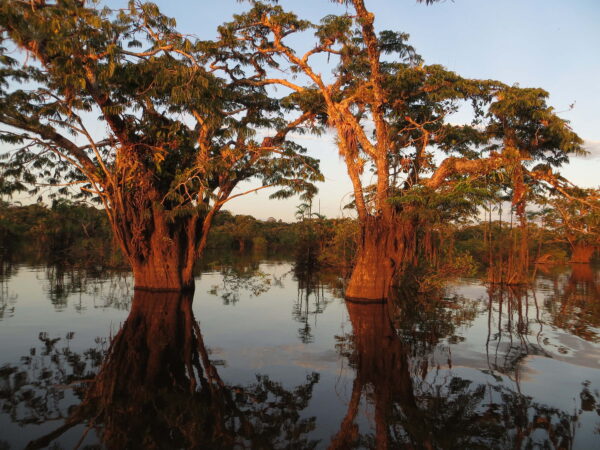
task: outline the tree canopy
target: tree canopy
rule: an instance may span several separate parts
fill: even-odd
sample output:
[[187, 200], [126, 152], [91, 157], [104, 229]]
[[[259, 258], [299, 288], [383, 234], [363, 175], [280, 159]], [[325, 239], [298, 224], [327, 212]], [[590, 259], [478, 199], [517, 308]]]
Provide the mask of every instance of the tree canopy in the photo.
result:
[[[372, 279], [372, 269], [349, 283], [386, 290], [393, 275], [415, 261], [432, 223], [475, 215], [484, 201], [502, 194], [509, 196], [525, 231], [525, 206], [533, 191], [567, 192], [569, 185], [557, 171], [570, 155], [582, 152], [582, 141], [548, 104], [548, 93], [541, 89], [507, 85], [497, 80], [468, 79], [437, 64], [426, 64], [401, 31], [376, 29], [374, 16], [362, 0], [340, 1], [351, 7], [344, 13], [326, 16], [316, 25], [272, 2], [251, 1], [248, 10], [219, 27], [216, 41], [203, 41], [178, 32], [174, 20], [162, 15], [155, 4], [130, 0], [127, 8], [115, 10], [75, 0], [27, 2], [0, 0], [3, 45], [0, 76], [0, 121], [7, 126], [0, 138], [19, 147], [4, 163], [3, 189], [8, 192], [33, 186], [32, 193], [39, 192], [41, 182], [64, 193], [79, 185], [79, 195], [94, 196], [103, 203], [122, 248], [134, 267], [153, 268], [174, 251], [160, 242], [187, 242], [170, 266], [184, 268], [189, 279], [192, 262], [203, 249], [213, 216], [226, 202], [242, 193], [234, 191], [244, 180], [259, 179], [261, 184], [248, 192], [271, 186], [281, 187], [273, 195], [280, 198], [300, 192], [309, 203], [316, 190], [312, 183], [321, 179], [317, 163], [290, 137], [293, 133], [335, 131], [337, 147], [353, 187], [353, 203], [363, 230], [356, 267], [387, 267], [379, 279]], [[296, 36], [307, 36], [312, 45], [301, 55]], [[7, 46], [17, 46], [26, 56], [24, 61], [14, 60]], [[331, 74], [322, 74], [316, 60], [329, 62]], [[456, 123], [455, 114], [464, 111], [470, 119]]]

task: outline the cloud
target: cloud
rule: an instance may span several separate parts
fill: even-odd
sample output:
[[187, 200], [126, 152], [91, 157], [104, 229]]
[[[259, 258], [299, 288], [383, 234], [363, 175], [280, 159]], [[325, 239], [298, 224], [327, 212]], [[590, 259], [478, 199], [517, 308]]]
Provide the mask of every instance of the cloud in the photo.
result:
[[586, 140], [584, 143], [584, 147], [589, 153], [590, 154], [584, 157], [586, 158], [600, 158], [600, 141], [596, 141]]

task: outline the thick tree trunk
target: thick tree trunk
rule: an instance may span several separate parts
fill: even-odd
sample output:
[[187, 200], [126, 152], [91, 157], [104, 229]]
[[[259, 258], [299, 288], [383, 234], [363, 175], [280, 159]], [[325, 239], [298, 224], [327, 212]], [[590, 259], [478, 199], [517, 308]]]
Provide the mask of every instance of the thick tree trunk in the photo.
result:
[[584, 243], [578, 243], [572, 246], [572, 253], [571, 258], [569, 262], [572, 263], [578, 263], [589, 264], [595, 251], [595, 247], [591, 245]]
[[134, 278], [134, 286], [136, 290], [163, 291], [189, 291], [194, 289], [193, 269], [198, 255], [198, 241], [203, 230], [198, 229], [202, 222], [200, 217], [194, 216], [168, 218], [166, 212], [158, 206], [143, 205], [144, 211], [127, 211], [118, 218], [113, 228], [123, 250], [131, 265]]
[[591, 265], [587, 264], [574, 264], [571, 268], [572, 270], [570, 278], [570, 282], [574, 284], [581, 283], [593, 283], [595, 279], [595, 274], [593, 269]]
[[194, 289], [193, 261], [188, 260], [188, 254], [193, 252], [195, 242], [191, 242], [183, 229], [172, 233], [167, 233], [166, 227], [163, 231], [159, 228], [154, 230], [147, 241], [147, 250], [143, 256], [135, 256], [131, 258], [135, 285], [135, 289], [143, 289], [153, 291], [186, 291]]
[[184, 268], [179, 255], [184, 249], [176, 248], [174, 244], [169, 245], [161, 245], [159, 249], [155, 246], [152, 247], [149, 255], [143, 259], [134, 261], [132, 265], [134, 278], [134, 285], [136, 290], [163, 291], [186, 291], [194, 289], [194, 280], [191, 273], [184, 274]]
[[382, 300], [387, 298], [395, 277], [407, 261], [406, 260], [414, 256], [415, 245], [416, 239], [414, 229], [409, 222], [396, 219], [387, 220], [382, 217], [375, 217], [369, 216], [361, 226], [361, 236], [358, 247], [356, 262], [345, 293], [346, 297], [352, 299], [375, 300]]

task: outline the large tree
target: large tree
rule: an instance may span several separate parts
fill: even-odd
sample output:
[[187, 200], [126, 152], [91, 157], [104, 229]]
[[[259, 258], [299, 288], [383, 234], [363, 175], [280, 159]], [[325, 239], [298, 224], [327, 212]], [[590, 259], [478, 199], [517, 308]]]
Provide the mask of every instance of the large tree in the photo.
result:
[[[468, 80], [437, 65], [426, 65], [407, 42], [407, 34], [388, 31], [376, 33], [373, 15], [362, 0], [348, 1], [355, 13], [324, 17], [319, 25], [312, 24], [277, 6], [256, 2], [252, 9], [220, 29], [222, 45], [231, 47], [236, 62], [265, 68], [247, 82], [252, 86], [279, 85], [289, 89], [290, 94], [285, 101], [313, 114], [336, 133], [337, 146], [353, 186], [354, 201], [361, 229], [356, 264], [346, 292], [346, 296], [367, 299], [385, 299], [396, 276], [415, 261], [427, 230], [427, 221], [431, 214], [423, 206], [433, 204], [436, 209], [448, 208], [442, 198], [456, 202], [458, 197], [475, 202], [479, 195], [475, 187], [491, 174], [505, 171], [528, 158], [524, 147], [521, 156], [515, 157], [510, 139], [505, 139], [510, 126], [519, 126], [519, 109], [503, 108], [503, 97], [513, 89], [499, 82], [488, 80]], [[529, 142], [539, 135], [554, 134], [565, 139], [553, 139], [551, 152], [565, 154], [580, 145], [577, 136], [549, 110], [552, 120], [540, 117], [533, 126], [523, 127], [523, 140]], [[308, 31], [314, 31], [315, 45], [303, 54], [297, 52], [289, 36]], [[447, 118], [462, 106], [472, 104], [473, 123], [461, 126], [447, 124]], [[325, 57], [333, 62], [333, 73], [327, 76], [319, 72]], [[526, 97], [529, 92], [515, 88], [517, 98]], [[521, 182], [516, 174], [511, 180]]]
[[54, 194], [69, 194], [75, 186], [79, 194], [93, 197], [101, 202], [109, 218], [116, 240], [133, 268], [136, 288], [175, 290], [193, 288], [193, 268], [206, 243], [206, 237], [216, 212], [229, 200], [243, 193], [235, 190], [244, 180], [257, 179], [261, 184], [246, 188], [249, 192], [269, 186], [281, 186], [274, 195], [282, 197], [313, 189], [311, 182], [320, 179], [317, 162], [303, 154], [305, 150], [287, 139], [290, 132], [304, 130], [311, 112], [295, 113], [291, 105], [285, 111], [280, 102], [269, 97], [264, 87], [240, 83], [233, 72], [220, 77], [214, 63], [219, 57], [219, 47], [177, 32], [175, 21], [161, 14], [156, 5], [132, 1], [122, 10], [101, 9], [98, 3], [76, 0], [36, 1], [0, 0], [0, 123], [4, 124], [0, 138], [14, 147], [3, 164], [3, 189], [7, 191], [30, 189], [31, 194], [48, 185]]

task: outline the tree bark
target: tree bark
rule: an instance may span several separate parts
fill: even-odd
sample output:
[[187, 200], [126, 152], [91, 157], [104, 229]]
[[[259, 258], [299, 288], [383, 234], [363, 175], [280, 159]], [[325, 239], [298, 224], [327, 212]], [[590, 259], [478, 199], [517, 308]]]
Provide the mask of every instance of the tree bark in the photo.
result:
[[416, 237], [414, 228], [409, 221], [393, 218], [389, 219], [379, 216], [368, 216], [365, 222], [361, 224], [361, 237], [359, 243], [356, 262], [345, 293], [347, 298], [374, 301], [386, 299], [396, 276], [408, 260], [414, 256]]
[[183, 249], [177, 243], [170, 243], [167, 241], [159, 246], [155, 245], [151, 247], [150, 252], [145, 258], [134, 261], [132, 265], [134, 278], [134, 287], [136, 290], [161, 291], [189, 291], [194, 289], [194, 280], [192, 274], [184, 274], [183, 265], [179, 256]]
[[578, 243], [572, 246], [572, 253], [571, 258], [569, 262], [572, 263], [578, 263], [589, 264], [594, 253], [596, 249], [594, 246], [584, 243]]
[[[529, 248], [529, 240], [528, 225], [526, 217], [525, 203], [522, 199], [516, 206], [517, 217], [519, 221], [518, 232], [518, 236], [513, 236], [513, 246], [509, 260], [509, 265], [505, 279], [506, 284], [511, 285], [517, 285], [526, 284], [530, 281], [529, 272], [530, 261]], [[511, 232], [515, 233], [516, 229]]]
[[198, 242], [202, 233], [201, 227], [203, 223], [201, 216], [189, 216], [169, 218], [166, 211], [155, 205], [144, 204], [133, 212], [131, 207], [126, 209], [124, 214], [115, 214], [116, 219], [113, 225], [113, 231], [132, 267], [134, 279], [134, 286], [136, 290], [163, 291], [192, 291], [194, 287], [194, 279], [193, 270], [196, 260], [199, 255], [199, 247]]

